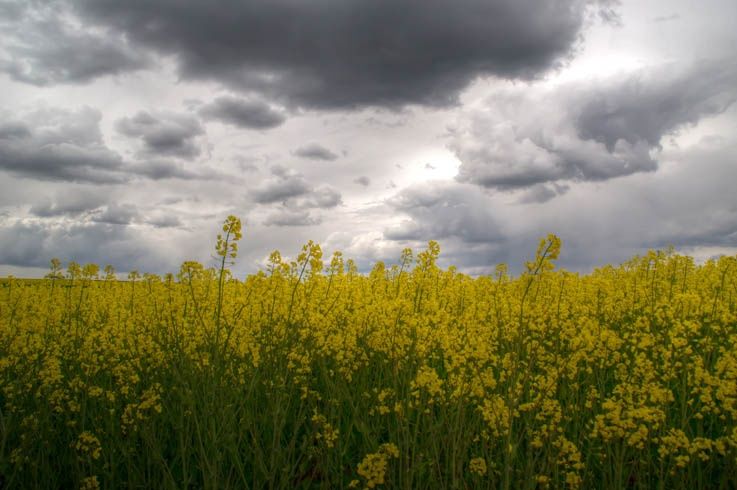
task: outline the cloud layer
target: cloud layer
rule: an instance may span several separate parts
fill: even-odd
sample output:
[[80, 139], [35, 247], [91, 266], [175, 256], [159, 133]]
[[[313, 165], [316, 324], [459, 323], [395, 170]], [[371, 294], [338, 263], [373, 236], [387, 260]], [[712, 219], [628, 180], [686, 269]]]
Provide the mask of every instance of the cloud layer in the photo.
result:
[[663, 248], [673, 245], [688, 252], [692, 247], [737, 247], [737, 195], [731, 190], [737, 177], [734, 155], [737, 150], [737, 140], [730, 141], [707, 138], [686, 149], [668, 150], [664, 156], [668, 163], [668, 172], [635, 174], [605, 184], [593, 182], [579, 184], [554, 199], [532, 199], [510, 203], [504, 194], [489, 194], [476, 185], [443, 181], [419, 184], [402, 190], [386, 202], [392, 212], [402, 217], [400, 223], [386, 228], [383, 235], [384, 240], [419, 246], [430, 237], [437, 237], [444, 246], [446, 263], [461, 264], [471, 270], [490, 272], [496, 263], [507, 262], [516, 271], [534, 251], [536, 240], [552, 231], [563, 238], [564, 252], [560, 262], [565, 267], [583, 271], [597, 264], [618, 263], [649, 248]]
[[116, 129], [125, 135], [140, 141], [137, 159], [126, 159], [108, 147], [103, 138], [100, 126], [102, 114], [99, 110], [88, 107], [72, 110], [41, 106], [19, 114], [5, 113], [0, 126], [0, 170], [22, 177], [53, 182], [76, 182], [113, 185], [126, 183], [135, 178], [160, 179], [217, 179], [217, 174], [204, 166], [195, 171], [187, 169], [181, 162], [173, 161], [167, 157], [192, 160], [202, 153], [195, 139], [204, 132], [198, 120], [192, 116], [166, 113], [155, 117], [145, 111], [116, 122]]
[[282, 124], [286, 118], [283, 112], [260, 100], [234, 97], [230, 96], [220, 96], [201, 108], [199, 112], [206, 119], [215, 120], [241, 128], [262, 130], [274, 128]]
[[458, 177], [458, 181], [474, 183], [487, 188], [510, 189], [538, 186], [538, 190], [553, 188], [540, 185], [562, 181], [600, 181], [641, 172], [652, 172], [658, 168], [657, 155], [664, 137], [707, 116], [720, 114], [737, 99], [737, 64], [730, 60], [724, 62], [700, 63], [687, 69], [670, 66], [653, 68], [588, 84], [574, 83], [537, 91], [522, 87], [501, 91], [489, 97], [484, 106], [468, 111], [450, 131], [451, 147], [462, 162]]

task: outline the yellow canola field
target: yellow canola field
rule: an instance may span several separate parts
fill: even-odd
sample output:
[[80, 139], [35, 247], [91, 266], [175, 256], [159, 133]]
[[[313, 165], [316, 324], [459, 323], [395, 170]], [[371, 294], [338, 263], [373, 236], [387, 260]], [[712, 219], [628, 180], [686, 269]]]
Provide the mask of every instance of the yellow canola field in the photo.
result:
[[516, 488], [737, 488], [737, 258], [724, 257], [701, 264], [671, 251], [655, 252], [584, 275], [554, 270], [561, 243], [554, 235], [544, 240], [523, 274], [512, 278], [501, 265], [494, 275], [475, 278], [436, 265], [440, 247], [434, 242], [415, 257], [408, 249], [392, 267], [379, 263], [365, 276], [338, 253], [324, 262], [319, 246], [309, 242], [296, 260], [287, 263], [275, 252], [266, 271], [239, 280], [226, 271], [237, 252], [241, 223], [231, 216], [217, 242], [218, 266], [211, 269], [186, 261], [177, 275], [130, 274], [128, 281], [117, 281], [111, 269], [101, 275], [97, 266], [69, 264], [64, 275], [56, 261], [48, 278], [38, 281], [10, 279], [0, 282], [0, 488]]

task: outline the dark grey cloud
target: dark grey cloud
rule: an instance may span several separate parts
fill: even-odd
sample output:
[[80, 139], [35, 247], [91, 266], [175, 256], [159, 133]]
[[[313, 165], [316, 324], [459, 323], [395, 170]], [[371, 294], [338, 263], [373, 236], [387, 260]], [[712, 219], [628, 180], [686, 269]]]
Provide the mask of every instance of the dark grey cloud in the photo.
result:
[[684, 125], [695, 123], [704, 116], [722, 113], [737, 97], [737, 64], [732, 59], [723, 62], [699, 63], [684, 72], [674, 72], [673, 66], [655, 70], [651, 69], [608, 87], [590, 90], [587, 98], [578, 110], [576, 125], [579, 134], [582, 138], [604, 143], [609, 152], [614, 151], [616, 145], [621, 141], [634, 145], [644, 141], [651, 147], [658, 146], [663, 136]]
[[180, 114], [169, 112], [153, 113], [142, 111], [131, 117], [126, 117], [116, 121], [115, 128], [121, 133], [127, 136], [140, 139], [143, 145], [142, 155], [165, 156], [172, 156], [187, 159], [192, 159], [200, 155], [201, 151], [195, 140], [195, 138], [205, 133], [198, 119], [188, 114]]
[[122, 183], [127, 181], [126, 175], [119, 172], [121, 163], [119, 157], [105, 148], [84, 148], [63, 144], [52, 146], [39, 147], [34, 145], [27, 147], [4, 145], [0, 142], [0, 168], [18, 175], [35, 178], [42, 180], [55, 180], [104, 184]]
[[450, 2], [442, 0], [310, 1], [250, 1], [216, 4], [194, 0], [162, 0], [146, 2], [120, 2], [116, 0], [69, 0], [76, 8], [76, 13], [92, 25], [113, 29], [137, 45], [146, 46], [164, 55], [173, 55], [183, 78], [217, 80], [238, 91], [255, 92], [298, 106], [325, 108], [422, 104], [439, 106], [455, 103], [459, 92], [478, 76], [488, 75], [529, 80], [559, 65], [572, 53], [593, 5], [603, 8], [603, 18], [614, 19], [612, 1], [562, 0], [541, 3], [535, 0], [461, 0]]
[[47, 234], [45, 228], [39, 224], [32, 224], [14, 223], [10, 225], [3, 223], [0, 227], [0, 263], [9, 265], [22, 266], [44, 267], [48, 265], [49, 261], [54, 255], [44, 256], [45, 240], [40, 237], [46, 238]]
[[65, 264], [72, 260], [82, 263], [112, 264], [117, 270], [126, 271], [134, 269], [155, 272], [159, 272], [175, 270], [177, 264], [154, 244], [147, 241], [148, 230], [138, 233], [130, 227], [104, 223], [89, 222], [69, 224], [53, 224], [31, 220], [16, 220], [12, 222], [0, 223], [0, 264], [29, 267], [47, 267], [52, 257], [58, 257]]
[[0, 56], [0, 71], [7, 73], [14, 80], [39, 86], [61, 83], [84, 83], [105, 75], [113, 75], [142, 69], [151, 66], [153, 58], [141, 49], [132, 47], [123, 35], [77, 25], [60, 9], [58, 3], [5, 1], [0, 4], [0, 27], [3, 33], [0, 45], [5, 54]]
[[[89, 108], [84, 108], [77, 111], [69, 111], [54, 109], [40, 109], [24, 115], [22, 120], [7, 119], [0, 124], [0, 169], [22, 176], [41, 180], [87, 182], [103, 184], [121, 183], [129, 179], [124, 172], [124, 164], [120, 156], [105, 146], [99, 128], [101, 116], [99, 111]], [[6, 115], [9, 119], [14, 116]]]
[[269, 214], [263, 222], [265, 226], [293, 227], [296, 226], [311, 226], [320, 224], [323, 220], [319, 217], [312, 216], [310, 212], [306, 210], [299, 210], [281, 209]]
[[367, 187], [371, 184], [371, 179], [367, 176], [359, 176], [353, 180], [353, 182], [362, 186]]
[[307, 194], [311, 191], [311, 187], [302, 175], [291, 173], [280, 167], [273, 167], [272, 172], [273, 176], [263, 181], [255, 188], [251, 192], [252, 199], [257, 203], [262, 204], [266, 204], [284, 201]]
[[146, 177], [153, 180], [172, 179], [193, 180], [198, 179], [203, 180], [214, 179], [218, 177], [214, 172], [207, 170], [203, 170], [196, 172], [188, 169], [179, 163], [166, 160], [155, 159], [129, 164], [128, 169], [135, 174]]
[[257, 204], [267, 204], [280, 203], [290, 211], [299, 211], [312, 208], [333, 208], [342, 203], [342, 197], [339, 191], [327, 185], [315, 187], [311, 184], [299, 173], [282, 166], [276, 165], [271, 167], [271, 176], [250, 191], [250, 198]]
[[462, 162], [457, 179], [461, 181], [474, 183], [488, 188], [509, 189], [528, 187], [559, 181], [600, 181], [641, 172], [655, 171], [658, 166], [657, 156], [663, 138], [707, 116], [721, 113], [737, 99], [737, 64], [731, 60], [696, 64], [686, 70], [671, 66], [643, 70], [625, 77], [605, 80], [593, 85], [576, 83], [539, 91], [518, 88], [502, 91], [490, 97], [486, 107], [472, 110], [464, 116], [460, 124], [450, 129], [451, 147]]
[[7, 140], [29, 138], [31, 135], [31, 131], [24, 123], [16, 121], [9, 121], [11, 122], [6, 122], [0, 125], [0, 140]]
[[[708, 137], [692, 147], [670, 152], [667, 156], [674, 164], [673, 173], [662, 180], [657, 189], [642, 189], [638, 197], [645, 202], [641, 205], [649, 222], [642, 224], [644, 242], [647, 246], [661, 248], [671, 245], [680, 246], [714, 246], [737, 247], [737, 194], [732, 189], [737, 178], [737, 142], [733, 136], [728, 140], [718, 137]], [[637, 242], [636, 234], [631, 241]]]
[[299, 157], [315, 160], [332, 161], [337, 160], [338, 155], [325, 147], [315, 143], [314, 143], [298, 148], [294, 151], [294, 154]]
[[275, 108], [263, 101], [255, 99], [247, 99], [228, 96], [221, 96], [200, 108], [199, 112], [204, 118], [215, 120], [242, 128], [251, 129], [270, 129], [282, 125], [286, 119], [284, 112]]

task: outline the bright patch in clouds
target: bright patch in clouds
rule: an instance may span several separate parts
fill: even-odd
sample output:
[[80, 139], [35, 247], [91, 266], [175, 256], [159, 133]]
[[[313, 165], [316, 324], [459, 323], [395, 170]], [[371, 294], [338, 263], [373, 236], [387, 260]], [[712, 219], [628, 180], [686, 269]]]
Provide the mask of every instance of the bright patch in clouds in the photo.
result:
[[426, 181], [452, 179], [458, 174], [458, 170], [461, 164], [460, 160], [449, 150], [445, 149], [432, 149], [419, 152], [407, 160], [407, 169], [402, 176], [402, 181], [408, 184]]

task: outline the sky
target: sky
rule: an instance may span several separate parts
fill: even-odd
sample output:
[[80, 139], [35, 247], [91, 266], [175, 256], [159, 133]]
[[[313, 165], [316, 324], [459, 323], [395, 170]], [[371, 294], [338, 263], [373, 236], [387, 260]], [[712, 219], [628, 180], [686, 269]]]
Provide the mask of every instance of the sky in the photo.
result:
[[50, 259], [112, 265], [119, 271], [176, 272], [185, 259], [214, 265], [215, 236], [230, 213], [243, 219], [244, 235], [234, 273], [242, 275], [262, 269], [272, 249], [293, 257], [309, 239], [321, 244], [326, 256], [339, 249], [366, 271], [377, 261], [398, 263], [402, 249], [423, 250], [430, 239], [440, 242], [442, 263], [472, 274], [487, 274], [500, 262], [518, 272], [543, 236], [555, 232], [563, 241], [560, 266], [582, 272], [669, 245], [700, 260], [737, 251], [737, 16], [735, 0], [214, 0], [0, 0], [0, 247], [0, 274], [32, 277], [44, 274]]

